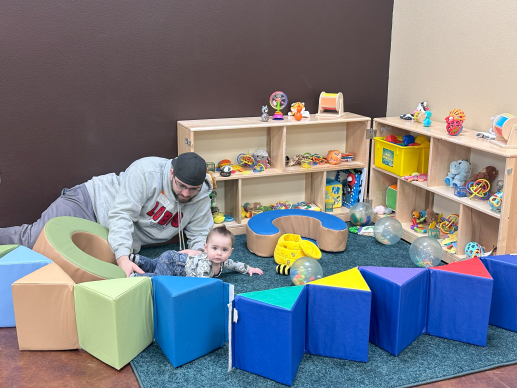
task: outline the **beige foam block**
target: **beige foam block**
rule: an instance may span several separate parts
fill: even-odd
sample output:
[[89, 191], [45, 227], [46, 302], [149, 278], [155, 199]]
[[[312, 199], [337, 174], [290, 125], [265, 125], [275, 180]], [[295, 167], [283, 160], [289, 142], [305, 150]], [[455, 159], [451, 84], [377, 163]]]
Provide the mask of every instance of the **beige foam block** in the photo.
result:
[[18, 340], [20, 350], [57, 350], [78, 349], [79, 345], [75, 315], [74, 294], [74, 282], [57, 264], [52, 263], [20, 279], [12, 284], [12, 292]]

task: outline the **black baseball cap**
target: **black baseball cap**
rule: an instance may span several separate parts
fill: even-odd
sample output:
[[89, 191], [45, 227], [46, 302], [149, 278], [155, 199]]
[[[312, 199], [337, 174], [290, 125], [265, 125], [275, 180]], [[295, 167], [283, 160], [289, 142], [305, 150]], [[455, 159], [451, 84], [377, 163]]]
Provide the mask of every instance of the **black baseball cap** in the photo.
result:
[[194, 186], [198, 186], [202, 184], [206, 177], [206, 171], [207, 169], [205, 160], [200, 156], [193, 152], [188, 152], [179, 155], [179, 156], [171, 161], [171, 166], [173, 169], [173, 173], [176, 178], [187, 185]]

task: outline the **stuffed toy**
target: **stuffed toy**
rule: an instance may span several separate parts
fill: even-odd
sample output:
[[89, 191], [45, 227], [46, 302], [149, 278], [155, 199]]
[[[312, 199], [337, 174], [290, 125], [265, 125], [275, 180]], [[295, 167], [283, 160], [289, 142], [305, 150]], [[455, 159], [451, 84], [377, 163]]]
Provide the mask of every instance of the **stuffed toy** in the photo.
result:
[[451, 162], [450, 166], [450, 170], [445, 180], [445, 184], [450, 187], [462, 187], [466, 184], [469, 177], [471, 173], [471, 164], [466, 160], [460, 160]]
[[471, 182], [475, 182], [476, 180], [483, 179], [487, 180], [489, 183], [493, 181], [497, 176], [498, 174], [498, 170], [493, 166], [488, 166], [484, 168], [480, 171], [480, 172], [471, 176], [468, 180], [467, 184]]
[[426, 210], [426, 222], [430, 224], [433, 222], [437, 222], [438, 220], [438, 215], [434, 212], [432, 208]]

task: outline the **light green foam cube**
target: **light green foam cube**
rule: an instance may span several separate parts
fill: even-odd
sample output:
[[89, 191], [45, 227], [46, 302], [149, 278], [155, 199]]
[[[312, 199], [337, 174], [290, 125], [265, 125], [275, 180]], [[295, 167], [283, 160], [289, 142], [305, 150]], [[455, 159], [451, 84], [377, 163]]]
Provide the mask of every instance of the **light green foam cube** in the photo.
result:
[[74, 286], [75, 309], [79, 341], [80, 347], [103, 362], [119, 370], [133, 359], [153, 341], [154, 331], [153, 327], [152, 286], [151, 278], [146, 277], [134, 277], [128, 278], [105, 280], [81, 283]]

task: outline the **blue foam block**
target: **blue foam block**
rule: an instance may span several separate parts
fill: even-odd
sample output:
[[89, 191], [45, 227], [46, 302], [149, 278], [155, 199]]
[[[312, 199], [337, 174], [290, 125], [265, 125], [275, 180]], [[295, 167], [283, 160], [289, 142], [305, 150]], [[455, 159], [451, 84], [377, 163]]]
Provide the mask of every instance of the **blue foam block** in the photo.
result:
[[235, 297], [235, 308], [238, 312], [238, 321], [233, 324], [234, 341], [233, 345], [234, 363], [235, 367], [270, 379], [288, 385], [292, 385], [300, 363], [305, 352], [306, 322], [307, 301], [306, 296], [306, 287], [303, 287], [291, 309], [283, 308], [239, 295]]
[[155, 339], [158, 344], [173, 366], [177, 367], [200, 357], [224, 345], [225, 337], [226, 305], [223, 282], [219, 279], [166, 276], [152, 277], [153, 289], [154, 333]]
[[426, 331], [429, 284], [429, 277], [428, 270], [423, 268], [394, 268], [372, 267], [359, 267], [361, 273], [371, 290], [372, 294], [372, 303], [370, 333], [370, 342], [396, 356]]
[[517, 328], [517, 255], [503, 255], [499, 256], [491, 256], [480, 258], [493, 279], [493, 289], [490, 313], [489, 324], [516, 332]]
[[53, 262], [46, 257], [23, 246], [19, 246], [4, 256], [0, 258], [0, 327], [15, 327], [15, 321], [11, 285], [16, 281], [40, 268], [41, 268]]
[[469, 275], [453, 272], [443, 271], [430, 268], [430, 287], [427, 332], [431, 335], [463, 342], [486, 347], [493, 284], [493, 280], [489, 278]]
[[254, 233], [262, 235], [271, 235], [281, 232], [273, 223], [273, 221], [280, 217], [293, 216], [308, 217], [317, 219], [321, 222], [323, 227], [333, 230], [342, 230], [347, 229], [347, 225], [345, 221], [331, 214], [309, 210], [297, 209], [286, 209], [282, 210], [276, 210], [264, 212], [250, 218], [247, 225]]
[[368, 362], [368, 357], [370, 314], [372, 292], [362, 290], [321, 285], [311, 285], [309, 282], [308, 287], [307, 320], [307, 353], [355, 361]]

